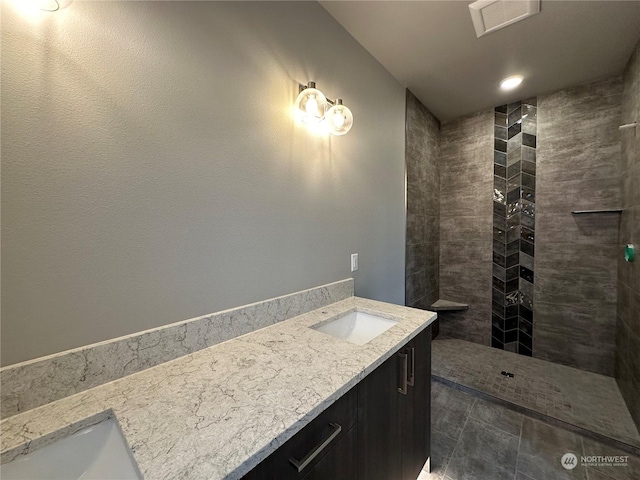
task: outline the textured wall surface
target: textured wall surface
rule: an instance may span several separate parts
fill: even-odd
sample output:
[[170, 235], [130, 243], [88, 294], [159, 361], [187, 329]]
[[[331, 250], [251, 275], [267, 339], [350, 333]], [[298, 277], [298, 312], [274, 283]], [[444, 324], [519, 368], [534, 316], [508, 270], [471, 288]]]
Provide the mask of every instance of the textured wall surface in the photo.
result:
[[[623, 210], [620, 227], [620, 245], [617, 249], [618, 263], [618, 314], [616, 330], [616, 352], [615, 373], [618, 384], [638, 428], [640, 429], [640, 130], [636, 127], [636, 131], [628, 130], [621, 132], [622, 158], [622, 204]], [[621, 124], [640, 122], [640, 44], [638, 44], [625, 72]], [[636, 245], [637, 253], [635, 261], [631, 263], [623, 261], [623, 248], [628, 242]]]
[[405, 152], [407, 183], [407, 217], [405, 286], [406, 290], [406, 306], [427, 309], [439, 297], [439, 206], [440, 198], [439, 171], [440, 143], [440, 121], [407, 89], [406, 112]]
[[[404, 140], [405, 90], [318, 4], [309, 2], [113, 2], [74, 2], [69, 8], [34, 22], [17, 14], [9, 3], [2, 4], [2, 361], [5, 365], [350, 277], [349, 254], [360, 253], [360, 269], [355, 276], [356, 295], [403, 304], [405, 245]], [[300, 82], [314, 81], [331, 98], [342, 97], [355, 115], [353, 130], [343, 138], [314, 135], [292, 119], [291, 110]]]
[[619, 214], [598, 214], [572, 215], [572, 210], [606, 209], [620, 207], [620, 136], [618, 132], [622, 86], [621, 79], [616, 77], [538, 97], [538, 127], [536, 207], [534, 338], [534, 356], [543, 359], [606, 375], [613, 375], [614, 371], [617, 251]]
[[440, 298], [469, 304], [469, 310], [458, 312], [440, 312], [440, 333], [445, 337], [457, 338], [487, 345], [490, 343], [492, 290], [492, 209], [493, 187], [493, 154], [494, 114], [492, 109], [443, 124], [441, 129], [440, 234]]

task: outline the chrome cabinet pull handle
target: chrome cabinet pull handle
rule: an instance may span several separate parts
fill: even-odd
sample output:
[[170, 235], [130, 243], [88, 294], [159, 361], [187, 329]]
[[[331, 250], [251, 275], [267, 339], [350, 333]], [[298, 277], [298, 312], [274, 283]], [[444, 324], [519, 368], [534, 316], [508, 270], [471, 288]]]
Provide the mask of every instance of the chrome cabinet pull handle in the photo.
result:
[[407, 393], [408, 383], [408, 355], [405, 353], [398, 353], [398, 355], [402, 361], [402, 371], [400, 375], [401, 385], [398, 389], [398, 392], [404, 395], [408, 394]]
[[410, 347], [410, 358], [409, 356], [410, 364], [408, 378], [408, 382], [407, 382], [409, 386], [414, 386], [415, 376], [415, 349], [414, 347]]
[[298, 472], [302, 472], [341, 432], [342, 428], [339, 424], [335, 423], [329, 423], [329, 424], [333, 431], [328, 438], [315, 447], [306, 455], [300, 460], [293, 458], [293, 457], [289, 459], [289, 462], [296, 468]]

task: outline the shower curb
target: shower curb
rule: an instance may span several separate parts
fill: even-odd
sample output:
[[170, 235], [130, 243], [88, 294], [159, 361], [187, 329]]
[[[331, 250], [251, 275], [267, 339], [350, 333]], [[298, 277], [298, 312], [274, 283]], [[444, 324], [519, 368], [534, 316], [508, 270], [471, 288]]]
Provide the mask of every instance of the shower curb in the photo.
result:
[[534, 419], [565, 430], [582, 435], [591, 439], [623, 451], [632, 455], [640, 457], [640, 447], [636, 447], [620, 441], [578, 426], [569, 423], [497, 397], [477, 389], [460, 384], [436, 375], [432, 374], [432, 380], [470, 395], [504, 407]]

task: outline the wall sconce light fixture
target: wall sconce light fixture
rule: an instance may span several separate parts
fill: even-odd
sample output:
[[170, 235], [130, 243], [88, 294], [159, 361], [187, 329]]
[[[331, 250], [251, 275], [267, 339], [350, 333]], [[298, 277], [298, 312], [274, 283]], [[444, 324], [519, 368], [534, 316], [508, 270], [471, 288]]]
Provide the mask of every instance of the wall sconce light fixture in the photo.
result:
[[40, 10], [48, 12], [55, 12], [61, 10], [65, 8], [72, 3], [72, 0], [32, 0], [34, 7]]
[[13, 3], [18, 10], [29, 17], [44, 12], [56, 12], [65, 8], [71, 4], [73, 0], [13, 0]]
[[296, 112], [300, 119], [304, 123], [321, 123], [326, 130], [333, 135], [339, 136], [348, 133], [353, 124], [353, 116], [349, 108], [343, 105], [343, 100], [338, 98], [334, 101], [326, 98], [324, 94], [316, 88], [315, 82], [309, 82], [308, 85], [299, 84], [299, 94], [296, 100]]
[[56, 11], [64, 9], [72, 3], [72, 0], [50, 0], [46, 2], [41, 2], [49, 4], [49, 9], [43, 8], [41, 6], [41, 9], [49, 11]]

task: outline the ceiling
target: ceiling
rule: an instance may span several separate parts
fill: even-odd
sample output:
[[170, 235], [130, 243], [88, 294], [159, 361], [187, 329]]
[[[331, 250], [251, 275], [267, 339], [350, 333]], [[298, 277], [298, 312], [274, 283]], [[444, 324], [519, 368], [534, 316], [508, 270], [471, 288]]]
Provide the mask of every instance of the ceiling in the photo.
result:
[[[451, 119], [516, 100], [591, 81], [622, 72], [640, 36], [640, 1], [578, 1], [542, 0], [540, 13], [482, 37], [476, 37], [468, 6], [472, 2], [463, 0], [439, 1], [320, 1], [321, 5], [397, 79], [408, 88], [442, 121]], [[514, 74], [524, 75], [525, 79], [520, 87], [508, 94], [497, 87], [500, 80]]]

